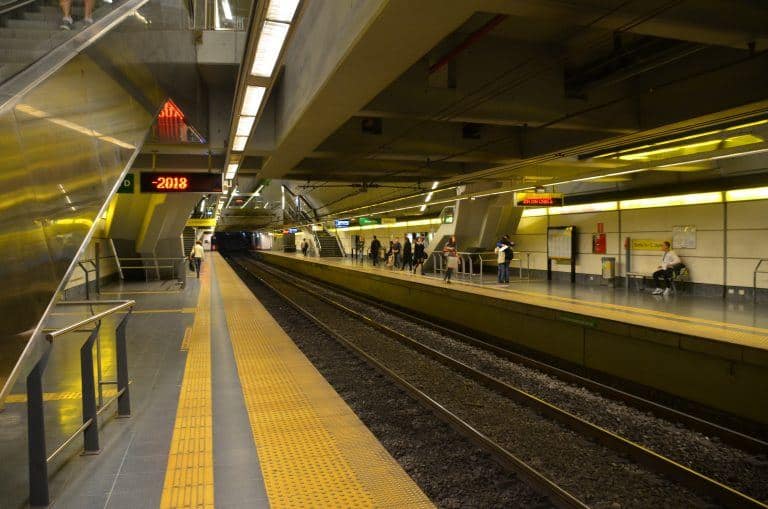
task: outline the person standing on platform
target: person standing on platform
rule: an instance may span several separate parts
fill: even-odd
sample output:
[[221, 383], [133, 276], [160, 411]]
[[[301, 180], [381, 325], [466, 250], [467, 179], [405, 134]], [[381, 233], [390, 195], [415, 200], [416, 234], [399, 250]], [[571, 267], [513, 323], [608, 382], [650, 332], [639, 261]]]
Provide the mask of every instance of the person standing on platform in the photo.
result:
[[394, 244], [392, 240], [389, 241], [389, 246], [386, 252], [385, 253], [385, 266], [390, 267], [394, 264], [394, 259], [393, 246]]
[[190, 253], [190, 258], [193, 262], [195, 267], [195, 271], [198, 279], [200, 277], [201, 265], [204, 259], [204, 250], [202, 242], [198, 240], [193, 247]]
[[413, 274], [416, 274], [417, 270], [420, 265], [422, 268], [422, 276], [423, 274], [423, 264], [426, 259], [425, 246], [422, 238], [418, 236], [415, 241], [413, 257]]
[[412, 253], [412, 245], [410, 239], [406, 236], [404, 240], [403, 249], [403, 257], [401, 270], [405, 270], [407, 264], [410, 272], [413, 268]]
[[394, 268], [400, 268], [402, 261], [402, 246], [398, 238], [396, 237], [392, 245], [393, 262]]
[[306, 238], [304, 238], [301, 244], [301, 251], [306, 258], [309, 247], [309, 244]]
[[378, 264], [379, 254], [381, 247], [381, 243], [374, 234], [371, 244], [370, 248], [370, 252], [372, 260], [373, 265], [375, 266]]
[[500, 284], [508, 282], [508, 275], [509, 267], [506, 260], [506, 252], [510, 249], [502, 240], [498, 242], [494, 251], [497, 255], [498, 273], [497, 278], [497, 282]]
[[453, 272], [458, 269], [458, 250], [455, 236], [451, 236], [450, 240], [444, 245], [443, 252], [446, 258], [446, 272], [443, 280], [448, 284], [450, 284]]
[[512, 242], [509, 235], [504, 235], [501, 242], [508, 247], [504, 252], [505, 256], [505, 272], [504, 283], [509, 283], [509, 279], [510, 265], [514, 255], [513, 248], [516, 243]]
[[[682, 264], [680, 257], [671, 249], [671, 245], [669, 241], [664, 241], [662, 248], [663, 253], [662, 257], [661, 264], [652, 276], [654, 280], [656, 289], [652, 293], [656, 295], [664, 294], [665, 296], [669, 294], [671, 290], [671, 280], [675, 270], [679, 268]], [[665, 280], [666, 287], [662, 290], [660, 282], [661, 277]]]

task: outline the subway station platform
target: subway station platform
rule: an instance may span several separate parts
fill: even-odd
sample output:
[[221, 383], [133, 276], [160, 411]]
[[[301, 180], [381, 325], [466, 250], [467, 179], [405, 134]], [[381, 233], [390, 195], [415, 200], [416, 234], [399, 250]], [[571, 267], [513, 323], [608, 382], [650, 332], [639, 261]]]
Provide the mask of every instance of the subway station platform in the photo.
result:
[[768, 422], [768, 409], [758, 403], [768, 397], [768, 310], [751, 303], [734, 304], [718, 299], [680, 295], [664, 298], [621, 288], [582, 286], [542, 281], [522, 281], [508, 285], [480, 284], [455, 277], [449, 286], [438, 277], [422, 276], [348, 259], [328, 258], [305, 258], [299, 254], [264, 251], [257, 254], [268, 262], [392, 304], [448, 324], [467, 329], [601, 373], [633, 382], [749, 419], [764, 423]]
[[[148, 289], [147, 285], [116, 285], [103, 291], [104, 298], [135, 298], [136, 306], [127, 329], [133, 412], [129, 419], [107, 419], [102, 423], [101, 454], [94, 456], [79, 456], [79, 440], [52, 467], [51, 489], [54, 508], [124, 508], [395, 507], [432, 507], [429, 500], [318, 372], [221, 257], [214, 252], [203, 265], [201, 279], [188, 278], [185, 288]], [[79, 368], [77, 356], [70, 359], [52, 357], [45, 389], [50, 444], [80, 425]], [[13, 394], [1, 419], [23, 418], [23, 394]], [[27, 473], [6, 464], [1, 473], [18, 476], [18, 500], [24, 500]], [[8, 454], [24, 454], [25, 436], [19, 436], [16, 442], [4, 440], [5, 447], [18, 447], [20, 451], [1, 451]], [[56, 314], [55, 320], [70, 322], [86, 310]], [[114, 366], [104, 365], [106, 375]]]

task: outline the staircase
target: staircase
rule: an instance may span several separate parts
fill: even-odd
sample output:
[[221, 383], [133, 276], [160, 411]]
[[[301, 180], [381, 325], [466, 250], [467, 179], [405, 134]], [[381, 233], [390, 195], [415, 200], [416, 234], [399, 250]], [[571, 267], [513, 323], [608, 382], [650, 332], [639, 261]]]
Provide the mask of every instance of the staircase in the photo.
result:
[[196, 241], [196, 228], [192, 227], [185, 227], [182, 233], [183, 252], [184, 256], [188, 256], [190, 253]]
[[[71, 10], [71, 15], [76, 21], [72, 31], [60, 30], [62, 12], [57, 2], [50, 0], [43, 0], [17, 9], [10, 13], [0, 16], [0, 84], [12, 77], [77, 33], [83, 26], [84, 7], [81, 1], [74, 1]], [[105, 12], [111, 9], [111, 2], [94, 6], [93, 19], [103, 16]]]
[[321, 230], [314, 232], [320, 246], [319, 256], [324, 257], [343, 257], [344, 255], [340, 248], [338, 240], [336, 236], [331, 234], [325, 230]]

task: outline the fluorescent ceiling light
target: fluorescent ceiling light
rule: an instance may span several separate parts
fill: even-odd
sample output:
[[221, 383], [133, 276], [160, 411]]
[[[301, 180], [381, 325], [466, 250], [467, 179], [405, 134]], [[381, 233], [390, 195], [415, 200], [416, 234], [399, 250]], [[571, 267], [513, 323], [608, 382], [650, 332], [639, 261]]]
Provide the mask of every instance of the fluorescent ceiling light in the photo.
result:
[[239, 152], [243, 151], [247, 143], [248, 137], [249, 136], [235, 136], [234, 140], [232, 144], [232, 150], [235, 151]]
[[256, 116], [260, 107], [267, 87], [259, 86], [247, 86], [241, 110], [241, 115], [246, 116]]
[[236, 163], [230, 163], [227, 168], [227, 171], [225, 177], [226, 180], [232, 180], [236, 174], [238, 169], [238, 164]]
[[238, 122], [236, 133], [237, 136], [249, 136], [251, 130], [255, 121], [255, 117], [249, 116], [241, 116]]
[[271, 0], [268, 7], [266, 17], [268, 20], [279, 21], [288, 23], [292, 21], [293, 17], [298, 6], [299, 0]]
[[427, 203], [432, 199], [433, 193], [434, 192], [430, 192], [426, 195], [425, 199], [425, 203]]
[[251, 72], [252, 75], [267, 78], [271, 77], [286, 38], [290, 25], [278, 22], [265, 21], [259, 38]]
[[529, 217], [546, 216], [548, 212], [546, 207], [540, 208], [527, 208], [523, 210], [522, 217]]
[[221, 5], [224, 17], [226, 19], [230, 21], [233, 19], [231, 8], [231, 7], [228, 0], [221, 0]]
[[578, 213], [594, 212], [609, 211], [614, 211], [618, 209], [618, 202], [614, 201], [603, 202], [557, 207], [550, 207], [548, 213], [551, 215], [569, 214]]
[[625, 210], [656, 207], [661, 207], [715, 203], [720, 203], [723, 199], [723, 192], [709, 192], [707, 193], [698, 193], [682, 195], [648, 198], [629, 200], [624, 200], [619, 202], [620, 209]]
[[440, 182], [436, 181], [435, 182], [434, 181], [431, 189], [433, 190], [437, 188], [439, 184], [439, 183]]
[[426, 210], [427, 206], [426, 204], [422, 204], [420, 208], [420, 212], [424, 212]]
[[758, 187], [760, 188], [739, 189], [726, 191], [726, 201], [732, 202], [735, 201], [740, 201], [755, 200], [768, 199], [768, 187]]

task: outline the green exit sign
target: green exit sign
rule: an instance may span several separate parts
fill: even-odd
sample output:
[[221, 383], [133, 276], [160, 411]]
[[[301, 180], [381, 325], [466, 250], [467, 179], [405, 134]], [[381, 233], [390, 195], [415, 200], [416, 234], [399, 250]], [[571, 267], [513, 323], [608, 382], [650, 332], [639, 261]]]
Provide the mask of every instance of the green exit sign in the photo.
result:
[[128, 172], [123, 179], [116, 193], [120, 193], [133, 194], [134, 192], [134, 174]]
[[376, 218], [360, 217], [358, 220], [358, 224], [361, 226], [376, 224], [377, 225], [381, 224], [381, 218]]

